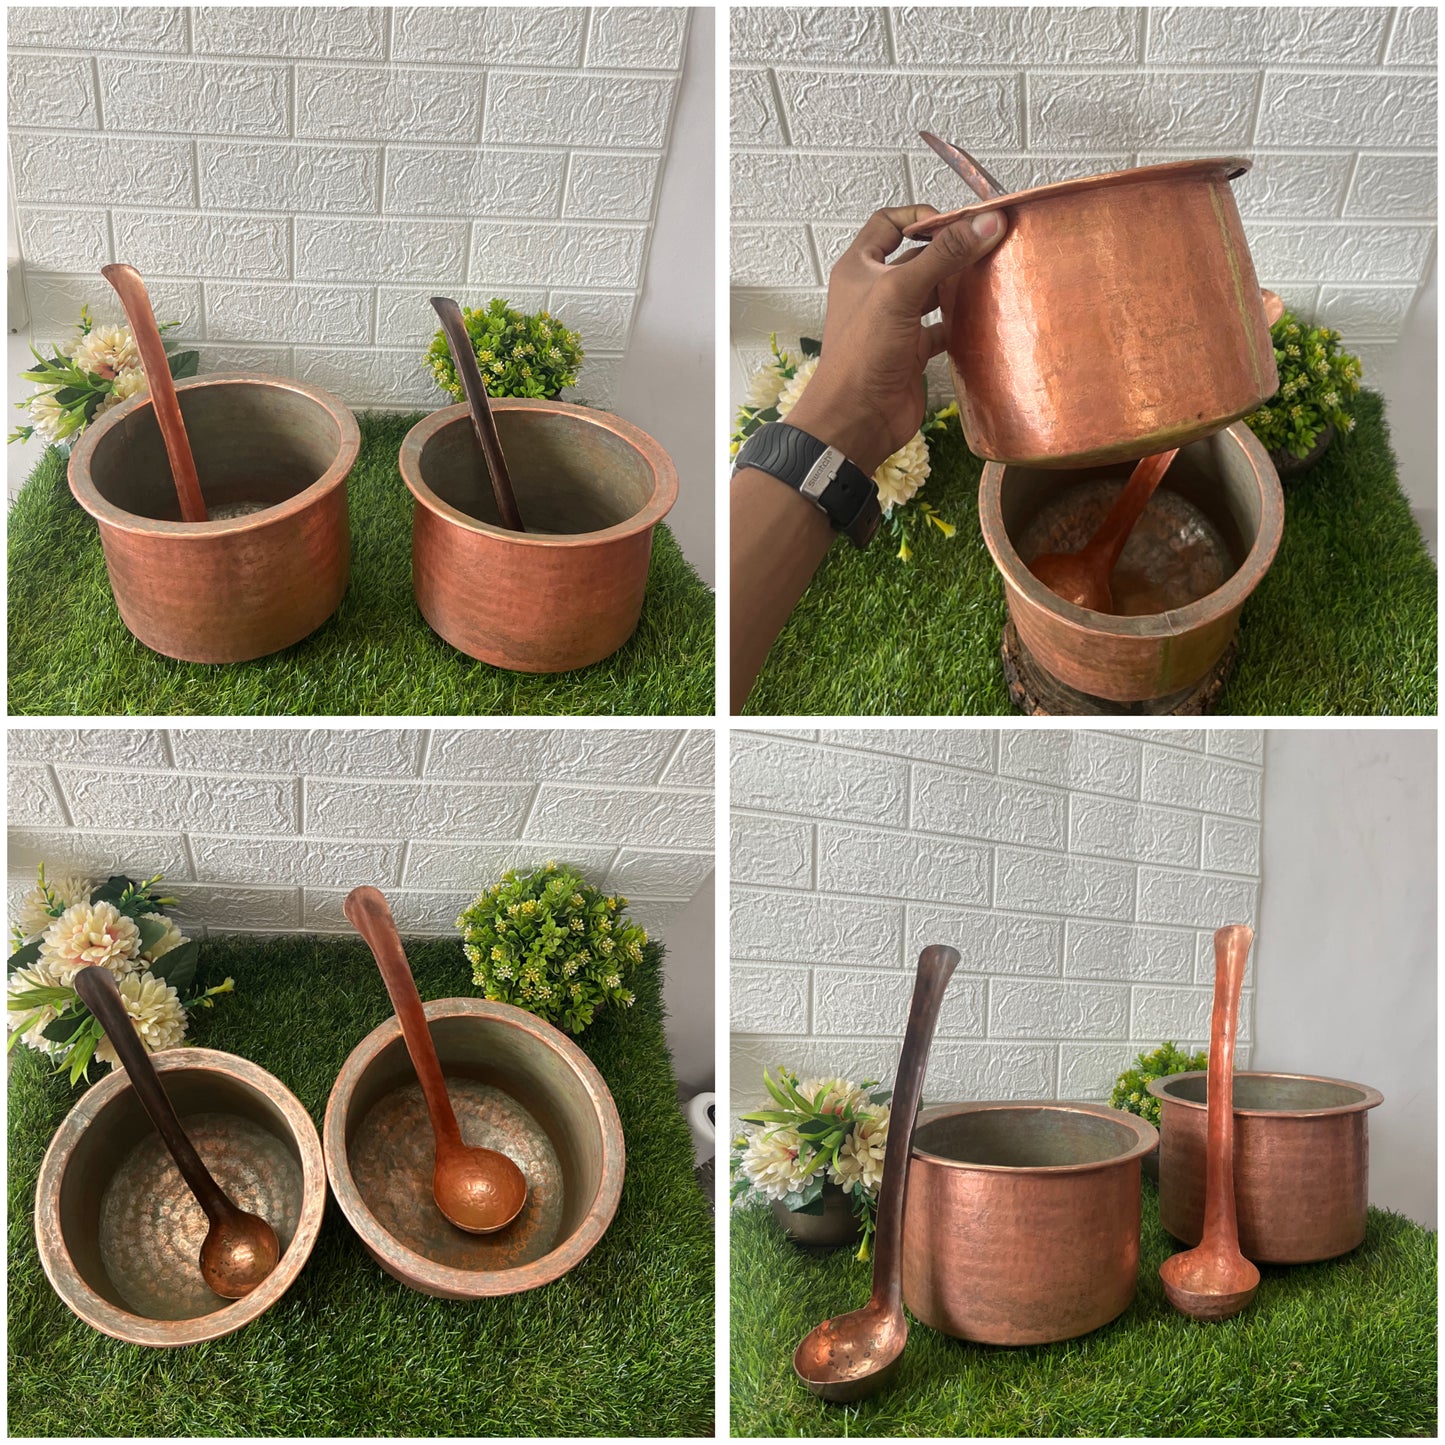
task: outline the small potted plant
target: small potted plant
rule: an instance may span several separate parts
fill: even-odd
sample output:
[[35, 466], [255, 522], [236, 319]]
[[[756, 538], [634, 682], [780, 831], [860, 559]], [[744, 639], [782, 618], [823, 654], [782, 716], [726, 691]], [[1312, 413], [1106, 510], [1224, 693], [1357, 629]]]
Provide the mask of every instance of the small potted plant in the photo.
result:
[[[556, 399], [564, 388], [574, 386], [584, 354], [580, 335], [545, 310], [527, 316], [500, 298], [493, 298], [484, 308], [461, 308], [464, 326], [471, 339], [489, 398], [506, 397]], [[439, 387], [459, 402], [466, 399], [445, 334], [439, 329], [425, 356], [427, 367]]]
[[1274, 396], [1244, 420], [1269, 452], [1281, 479], [1310, 470], [1326, 452], [1337, 430], [1352, 431], [1356, 422], [1349, 408], [1350, 399], [1359, 389], [1362, 367], [1358, 358], [1340, 350], [1340, 333], [1327, 327], [1308, 326], [1286, 309], [1271, 328], [1280, 387]]
[[775, 1106], [742, 1115], [743, 1134], [733, 1142], [731, 1198], [736, 1208], [768, 1201], [780, 1226], [797, 1243], [820, 1248], [859, 1243], [858, 1258], [866, 1261], [875, 1221], [877, 1197], [887, 1140], [890, 1092], [869, 1079], [858, 1085], [836, 1078], [800, 1081], [794, 1072], [781, 1066], [776, 1083], [765, 1069], [764, 1082]]
[[[1192, 1056], [1184, 1054], [1171, 1039], [1152, 1052], [1138, 1054], [1134, 1064], [1118, 1076], [1108, 1101], [1110, 1107], [1133, 1113], [1158, 1129], [1160, 1121], [1160, 1102], [1147, 1092], [1147, 1085], [1152, 1080], [1180, 1073], [1207, 1069], [1207, 1051], [1202, 1051]], [[1158, 1146], [1142, 1159], [1143, 1172], [1157, 1183], [1158, 1179]]]

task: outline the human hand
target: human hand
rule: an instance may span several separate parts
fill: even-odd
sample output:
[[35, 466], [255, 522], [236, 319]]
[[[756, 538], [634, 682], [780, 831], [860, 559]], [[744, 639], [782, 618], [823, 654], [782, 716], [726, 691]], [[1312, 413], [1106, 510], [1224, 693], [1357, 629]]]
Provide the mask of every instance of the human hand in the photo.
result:
[[786, 421], [842, 452], [869, 475], [916, 433], [925, 415], [923, 374], [927, 361], [944, 349], [943, 325], [921, 326], [921, 318], [938, 307], [938, 283], [976, 263], [1002, 239], [1008, 223], [1002, 211], [986, 212], [942, 230], [926, 247], [906, 250], [890, 263], [887, 259], [902, 245], [904, 226], [938, 213], [932, 206], [921, 205], [878, 210], [831, 271], [821, 357], [816, 370]]

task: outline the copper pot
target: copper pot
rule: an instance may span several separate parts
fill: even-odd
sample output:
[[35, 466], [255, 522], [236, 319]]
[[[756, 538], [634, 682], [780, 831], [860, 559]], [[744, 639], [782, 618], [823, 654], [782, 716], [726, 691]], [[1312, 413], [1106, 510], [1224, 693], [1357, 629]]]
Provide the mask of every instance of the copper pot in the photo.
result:
[[307, 637], [337, 610], [347, 585], [350, 545], [346, 483], [361, 443], [352, 413], [335, 396], [300, 382], [262, 376], [221, 374], [179, 381], [178, 397], [208, 508], [215, 510], [236, 503], [264, 502], [263, 511], [202, 523], [183, 523], [168, 461], [148, 394], [132, 398], [88, 427], [70, 458], [70, 491], [98, 525], [112, 589], [122, 620], [139, 641], [160, 654], [192, 662], [231, 663], [271, 654]]
[[108, 1336], [140, 1346], [178, 1346], [219, 1338], [258, 1318], [290, 1288], [307, 1260], [320, 1231], [326, 1197], [325, 1171], [315, 1125], [294, 1095], [274, 1077], [246, 1059], [208, 1049], [187, 1047], [158, 1052], [152, 1061], [191, 1139], [220, 1184], [242, 1208], [261, 1214], [275, 1229], [283, 1249], [279, 1264], [263, 1283], [241, 1299], [230, 1302], [211, 1293], [201, 1276], [198, 1257], [209, 1223], [167, 1153], [124, 1072], [116, 1070], [87, 1090], [64, 1120], [44, 1156], [36, 1192], [36, 1239], [44, 1271], [64, 1303], [80, 1318]]
[[1000, 1345], [1038, 1344], [1072, 1338], [1108, 1323], [1128, 1307], [1136, 1287], [1140, 1232], [1140, 1160], [1158, 1141], [1154, 1127], [1134, 1115], [1087, 1103], [995, 1102], [941, 1105], [922, 1112], [913, 1138], [903, 1245], [903, 1297], [914, 1316], [931, 1327], [959, 1338]]
[[502, 527], [466, 405], [443, 408], [409, 431], [400, 453], [400, 473], [415, 498], [413, 548], [414, 587], [419, 609], [433, 630], [459, 650], [490, 664], [520, 672], [553, 673], [587, 666], [612, 654], [630, 638], [638, 624], [647, 580], [653, 531], [678, 497], [676, 470], [659, 444], [638, 428], [611, 414], [552, 400], [501, 399], [491, 404], [526, 533]]
[[965, 435], [973, 452], [987, 459], [1034, 467], [1080, 467], [1177, 448], [1248, 414], [1273, 394], [1278, 384], [1269, 327], [1230, 182], [1251, 167], [1242, 157], [1173, 162], [1061, 182], [999, 197], [916, 224], [907, 234], [927, 236], [954, 220], [1001, 208], [1008, 212], [1009, 232], [987, 257], [939, 287], [949, 357]]
[[[1195, 685], [1216, 664], [1234, 636], [1242, 606], [1263, 579], [1276, 554], [1283, 528], [1283, 494], [1268, 455], [1248, 427], [1239, 423], [1184, 448], [1167, 473], [1120, 562], [1127, 566], [1134, 547], [1149, 546], [1150, 516], [1168, 517], [1171, 504], [1191, 523], [1174, 539], [1164, 530], [1153, 541], [1161, 581], [1167, 581], [1191, 547], [1212, 548], [1223, 585], [1187, 604], [1143, 616], [1117, 616], [1095, 612], [1064, 601], [1033, 575], [1017, 545], [1038, 517], [1070, 489], [1128, 475], [1119, 464], [1069, 472], [986, 463], [980, 484], [979, 507], [983, 537], [1003, 578], [1008, 611], [1025, 646], [1041, 666], [1072, 688], [1095, 697], [1122, 703], [1165, 697]], [[1082, 517], [1082, 532], [1088, 532], [1097, 518]], [[1197, 526], [1201, 514], [1210, 527]], [[1211, 541], [1198, 540], [1208, 530]]]
[[[1383, 1102], [1383, 1095], [1368, 1086], [1325, 1077], [1237, 1071], [1234, 1077], [1234, 1186], [1241, 1252], [1251, 1261], [1286, 1264], [1325, 1260], [1355, 1249], [1366, 1237], [1368, 1197], [1368, 1111]], [[1171, 1235], [1193, 1246], [1201, 1239], [1204, 1200], [1207, 1073], [1195, 1071], [1150, 1081], [1148, 1090], [1161, 1104], [1159, 1196], [1161, 1222]]]

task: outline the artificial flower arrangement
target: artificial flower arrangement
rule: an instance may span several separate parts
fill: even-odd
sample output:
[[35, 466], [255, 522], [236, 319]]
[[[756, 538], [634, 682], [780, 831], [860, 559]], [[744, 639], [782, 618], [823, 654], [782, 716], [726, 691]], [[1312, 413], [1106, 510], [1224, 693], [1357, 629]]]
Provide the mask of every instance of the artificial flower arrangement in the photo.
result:
[[1301, 322], [1292, 312], [1284, 311], [1271, 329], [1280, 388], [1266, 403], [1244, 419], [1267, 450], [1301, 459], [1308, 457], [1320, 436], [1333, 426], [1348, 433], [1354, 429], [1355, 419], [1348, 409], [1349, 399], [1359, 390], [1362, 366], [1358, 357], [1340, 351], [1341, 333], [1327, 327], [1311, 327]]
[[508, 870], [497, 884], [479, 896], [456, 920], [476, 982], [490, 1000], [516, 1005], [576, 1036], [592, 1023], [598, 1011], [607, 1006], [630, 1007], [636, 999], [627, 982], [643, 961], [647, 932], [625, 919], [626, 897], [605, 895], [570, 867], [551, 861], [528, 873]]
[[56, 1072], [69, 1072], [71, 1085], [86, 1077], [92, 1057], [116, 1066], [119, 1061], [100, 1024], [78, 997], [72, 982], [81, 968], [99, 964], [115, 975], [122, 1000], [143, 1045], [152, 1053], [179, 1045], [186, 1036], [190, 1010], [212, 1006], [214, 997], [235, 988], [231, 977], [215, 988], [194, 991], [200, 944], [184, 936], [164, 910], [177, 901], [158, 892], [161, 874], [137, 884], [125, 876], [112, 876], [99, 886], [72, 876], [48, 881], [41, 863], [36, 885], [25, 895], [13, 925], [8, 974], [9, 1048], [18, 1042], [58, 1060]]
[[[926, 419], [922, 427], [904, 446], [884, 460], [873, 476], [886, 522], [898, 546], [897, 556], [906, 563], [911, 559], [910, 522], [936, 527], [945, 537], [952, 537], [956, 529], [925, 500], [913, 501], [928, 479], [931, 467], [927, 436], [945, 430], [949, 419], [958, 415], [956, 404], [951, 404]], [[801, 358], [781, 350], [775, 333], [770, 335], [772, 360], [753, 374], [739, 413], [729, 452], [735, 457], [743, 442], [762, 425], [785, 418], [801, 396], [818, 365], [822, 344], [811, 338], [800, 339]]]
[[888, 1133], [891, 1091], [879, 1088], [876, 1079], [856, 1084], [835, 1077], [800, 1081], [795, 1072], [780, 1066], [776, 1083], [765, 1069], [763, 1081], [776, 1106], [741, 1115], [744, 1131], [733, 1143], [731, 1199], [737, 1208], [770, 1200], [795, 1213], [822, 1214], [824, 1184], [834, 1184], [846, 1194], [864, 1232], [857, 1259], [867, 1260], [874, 1227]]
[[[38, 365], [20, 374], [23, 379], [37, 383], [41, 389], [16, 407], [26, 412], [30, 420], [7, 437], [10, 442], [27, 440], [35, 435], [52, 445], [72, 440], [97, 417], [148, 387], [132, 334], [124, 326], [96, 325], [84, 304], [74, 338], [53, 344], [50, 357], [30, 346]], [[176, 380], [196, 374], [199, 356], [197, 351], [178, 351], [166, 343], [170, 372]], [[179, 324], [173, 320], [158, 327], [164, 333]]]
[[[465, 328], [472, 341], [488, 396], [555, 399], [564, 388], [575, 385], [584, 354], [579, 333], [569, 330], [545, 309], [529, 316], [513, 308], [503, 299], [492, 299], [484, 309], [461, 308]], [[438, 386], [458, 401], [466, 399], [445, 333], [439, 329], [425, 356], [427, 367]]]

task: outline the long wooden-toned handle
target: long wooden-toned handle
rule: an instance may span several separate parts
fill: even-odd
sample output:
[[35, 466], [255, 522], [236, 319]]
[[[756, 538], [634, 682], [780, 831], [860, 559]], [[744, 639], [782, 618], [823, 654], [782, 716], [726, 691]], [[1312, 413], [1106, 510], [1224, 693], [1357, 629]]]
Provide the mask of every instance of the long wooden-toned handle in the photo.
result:
[[901, 1306], [901, 1267], [902, 1235], [911, 1145], [930, 1048], [947, 984], [961, 957], [957, 951], [946, 945], [927, 946], [920, 955], [912, 1000], [891, 1101], [890, 1118], [875, 1228], [872, 1302], [894, 1310]]
[[101, 273], [120, 297], [143, 366], [152, 403], [173, 474], [183, 521], [202, 522], [209, 520], [165, 350], [146, 288], [138, 272], [128, 264], [108, 264]]
[[375, 888], [365, 886], [354, 889], [343, 902], [345, 915], [371, 949], [399, 1021], [407, 1048], [417, 1073], [439, 1145], [461, 1145], [461, 1137], [419, 995], [392, 914], [384, 896]]
[[1128, 539], [1168, 468], [1178, 453], [1178, 448], [1144, 457], [1135, 466], [1128, 482], [1084, 550], [1096, 552], [1106, 559], [1108, 572], [1112, 572]]
[[1247, 925], [1232, 925], [1217, 930], [1214, 936], [1216, 963], [1208, 1070], [1206, 1184], [1205, 1215], [1202, 1242], [1223, 1239], [1237, 1246], [1237, 1223], [1233, 1176], [1233, 1075], [1239, 999], [1253, 932]]
[[525, 530], [515, 498], [509, 474], [484, 384], [459, 306], [452, 298], [432, 297], [431, 303], [441, 321], [469, 406], [474, 428], [486, 462], [494, 496], [503, 525], [518, 532]]
[[211, 1221], [230, 1218], [237, 1212], [229, 1197], [221, 1190], [189, 1139], [151, 1061], [149, 1053], [136, 1034], [113, 975], [103, 966], [86, 966], [76, 974], [72, 985], [84, 1004], [102, 1025], [136, 1094], [191, 1191]]

